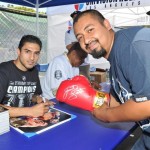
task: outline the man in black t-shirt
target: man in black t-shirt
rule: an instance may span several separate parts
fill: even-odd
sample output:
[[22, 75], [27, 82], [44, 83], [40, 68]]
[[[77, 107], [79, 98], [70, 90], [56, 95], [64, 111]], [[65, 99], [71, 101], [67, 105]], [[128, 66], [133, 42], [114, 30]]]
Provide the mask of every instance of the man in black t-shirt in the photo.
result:
[[[41, 96], [42, 92], [38, 75], [38, 72], [35, 66], [39, 58], [39, 56], [42, 46], [42, 44], [39, 38], [35, 36], [31, 35], [26, 35], [24, 36], [23, 36], [19, 44], [17, 51], [18, 56], [16, 60], [12, 60], [7, 62], [4, 62], [0, 64], [0, 106], [2, 106], [8, 109], [9, 109], [9, 111], [10, 117], [25, 116], [30, 116], [34, 117], [43, 116], [49, 110], [49, 106], [54, 104], [54, 103], [47, 100], [44, 104]], [[34, 105], [36, 102], [36, 105], [32, 106], [34, 102]]]

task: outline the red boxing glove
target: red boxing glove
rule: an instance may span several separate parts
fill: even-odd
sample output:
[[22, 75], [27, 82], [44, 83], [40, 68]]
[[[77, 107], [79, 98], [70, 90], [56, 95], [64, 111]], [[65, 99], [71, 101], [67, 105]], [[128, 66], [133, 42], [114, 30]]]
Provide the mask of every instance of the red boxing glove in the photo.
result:
[[91, 85], [87, 78], [81, 75], [82, 76], [76, 76], [69, 80], [66, 80], [61, 83], [57, 91], [56, 95], [56, 99], [61, 102], [65, 102], [65, 103], [70, 105], [73, 106], [83, 109], [91, 111], [95, 108], [99, 107], [100, 106], [105, 102], [107, 102], [109, 106], [109, 99], [110, 101], [109, 94], [107, 93], [97, 91], [91, 87]]

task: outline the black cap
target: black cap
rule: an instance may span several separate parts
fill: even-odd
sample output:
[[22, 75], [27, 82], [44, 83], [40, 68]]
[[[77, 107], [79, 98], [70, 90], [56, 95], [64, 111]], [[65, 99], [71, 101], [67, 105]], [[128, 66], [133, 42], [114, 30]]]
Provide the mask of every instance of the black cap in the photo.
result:
[[82, 11], [75, 11], [71, 14], [70, 15], [73, 19], [74, 15], [77, 15], [78, 14]]
[[149, 11], [145, 14], [150, 15], [150, 11]]

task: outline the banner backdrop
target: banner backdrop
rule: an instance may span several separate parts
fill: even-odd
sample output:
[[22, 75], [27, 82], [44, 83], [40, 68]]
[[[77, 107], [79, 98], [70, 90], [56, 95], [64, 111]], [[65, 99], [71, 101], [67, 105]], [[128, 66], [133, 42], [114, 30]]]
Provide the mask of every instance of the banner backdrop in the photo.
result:
[[[109, 12], [105, 12], [104, 15], [110, 21], [112, 25], [115, 25], [115, 23], [121, 26], [123, 24], [120, 22], [124, 22], [128, 20], [133, 20], [128, 22], [128, 25], [135, 24], [137, 23], [136, 19], [137, 15], [135, 12], [134, 17], [132, 13], [131, 15], [132, 10], [129, 10], [131, 11], [123, 16], [127, 17], [123, 19], [120, 12], [117, 12], [115, 13], [120, 15], [120, 18], [112, 13], [115, 10], [119, 10], [128, 11], [122, 9], [128, 8], [130, 8], [129, 9], [138, 7], [138, 8], [146, 6], [150, 6], [150, 0], [100, 0], [102, 1], [98, 1], [87, 3], [82, 3], [71, 5], [67, 5], [61, 6], [51, 7], [47, 9], [48, 19], [48, 53], [47, 58], [48, 62], [54, 57], [64, 52], [64, 51], [68, 51], [65, 48], [65, 43], [64, 41], [65, 37], [65, 33], [71, 26], [72, 28], [72, 19], [70, 16], [71, 13], [76, 10], [83, 11], [87, 9], [95, 9], [100, 10], [102, 14], [103, 14], [102, 10], [107, 11], [114, 9], [111, 13]], [[145, 14], [145, 11], [147, 10], [144, 10], [143, 14]]]
[[53, 7], [49, 7], [47, 13], [49, 15], [56, 15], [64, 13], [65, 14], [70, 13], [75, 10], [79, 10], [82, 11], [88, 9], [95, 9], [99, 10], [114, 9], [126, 8], [137, 7], [149, 6], [150, 4], [150, 0], [97, 0], [97, 1], [85, 3], [76, 4], [70, 5], [66, 5]]

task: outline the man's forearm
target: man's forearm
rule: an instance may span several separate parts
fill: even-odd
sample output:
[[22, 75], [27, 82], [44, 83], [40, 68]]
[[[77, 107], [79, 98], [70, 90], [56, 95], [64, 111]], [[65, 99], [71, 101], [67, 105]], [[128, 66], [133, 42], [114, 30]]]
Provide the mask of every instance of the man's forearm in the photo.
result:
[[115, 107], [120, 105], [120, 103], [116, 101], [116, 100], [111, 94], [110, 96], [111, 100], [110, 101], [110, 107]]
[[49, 107], [54, 105], [55, 103], [47, 100], [43, 103], [40, 103], [35, 105], [31, 107], [14, 107], [4, 106], [4, 105], [2, 106], [8, 109], [9, 109], [10, 118], [11, 117], [24, 116], [28, 116], [37, 117], [42, 116], [49, 111]]
[[1, 105], [4, 107], [8, 109], [9, 111], [9, 113], [10, 117], [14, 117], [23, 116], [32, 116], [31, 109], [30, 107], [22, 107], [24, 108], [18, 107], [12, 107]]
[[150, 105], [150, 101], [142, 102], [138, 103], [132, 100], [129, 100], [123, 104], [122, 105], [110, 108], [107, 108], [106, 112], [105, 117], [108, 122], [127, 121], [139, 121], [150, 117], [150, 108], [149, 110]]

